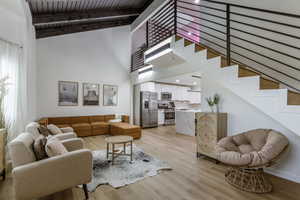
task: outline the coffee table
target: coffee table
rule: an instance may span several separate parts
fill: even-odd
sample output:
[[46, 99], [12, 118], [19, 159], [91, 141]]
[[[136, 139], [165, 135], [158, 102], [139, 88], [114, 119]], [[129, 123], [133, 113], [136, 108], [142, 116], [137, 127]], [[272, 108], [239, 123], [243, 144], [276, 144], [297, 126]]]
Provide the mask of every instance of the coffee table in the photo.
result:
[[[113, 166], [114, 162], [114, 161], [116, 157], [121, 156], [129, 156], [130, 158], [130, 162], [134, 161], [133, 160], [133, 141], [133, 137], [131, 136], [113, 136], [105, 138], [105, 139], [107, 146], [107, 159], [109, 159], [109, 155], [112, 155], [112, 159], [111, 160]], [[119, 152], [116, 152], [115, 147], [115, 146], [119, 144], [122, 144], [123, 146], [123, 151]], [[130, 146], [130, 154], [127, 154], [126, 151], [126, 146], [129, 142]], [[112, 146], [112, 150], [110, 152], [110, 145]]]

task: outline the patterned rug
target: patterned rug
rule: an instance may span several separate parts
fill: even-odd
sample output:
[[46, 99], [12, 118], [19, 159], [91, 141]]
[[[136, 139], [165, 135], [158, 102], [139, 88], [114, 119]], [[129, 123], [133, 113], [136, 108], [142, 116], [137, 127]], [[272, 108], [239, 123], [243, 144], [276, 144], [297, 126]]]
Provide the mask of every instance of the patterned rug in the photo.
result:
[[[130, 158], [126, 156], [120, 156], [116, 158], [113, 165], [107, 161], [106, 156], [106, 150], [94, 151], [93, 154], [93, 177], [91, 182], [87, 186], [89, 191], [92, 192], [99, 186], [104, 184], [108, 184], [115, 188], [118, 188], [130, 184], [134, 183], [147, 177], [155, 176], [162, 170], [171, 170], [171, 167], [164, 161], [162, 161], [146, 153], [141, 149], [133, 145], [133, 163], [130, 163]], [[126, 153], [129, 153], [130, 151], [129, 147], [126, 147]], [[122, 151], [122, 148], [118, 149]]]

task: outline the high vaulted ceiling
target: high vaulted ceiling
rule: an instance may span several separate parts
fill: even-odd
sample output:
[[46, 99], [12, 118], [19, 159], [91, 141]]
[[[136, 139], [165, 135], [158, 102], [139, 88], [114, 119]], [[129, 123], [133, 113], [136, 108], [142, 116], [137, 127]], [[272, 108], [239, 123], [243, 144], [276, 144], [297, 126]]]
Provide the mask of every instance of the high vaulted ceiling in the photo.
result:
[[33, 25], [35, 26], [37, 38], [43, 38], [58, 35], [92, 30], [112, 27], [131, 24], [152, 2], [154, 0], [27, 0], [31, 9], [33, 20]]

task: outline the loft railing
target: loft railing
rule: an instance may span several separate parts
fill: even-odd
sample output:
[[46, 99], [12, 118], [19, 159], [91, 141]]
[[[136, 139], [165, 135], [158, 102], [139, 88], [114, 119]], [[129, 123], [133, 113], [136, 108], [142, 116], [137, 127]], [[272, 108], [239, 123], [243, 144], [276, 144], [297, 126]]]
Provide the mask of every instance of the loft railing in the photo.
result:
[[225, 58], [228, 65], [234, 63], [241, 63], [247, 67], [269, 78], [296, 90], [300, 92], [300, 15], [296, 15], [292, 14], [232, 4], [210, 0], [202, 0], [198, 2], [194, 0], [169, 0], [165, 5], [148, 20], [146, 37], [147, 39], [147, 48], [152, 47], [169, 37], [173, 35], [178, 35], [193, 42], [201, 44], [217, 52]]
[[164, 40], [175, 34], [176, 28], [176, 13], [177, 13], [175, 9], [176, 7], [176, 0], [169, 0], [166, 5], [162, 8], [154, 15], [148, 20], [147, 25], [147, 40], [148, 48], [150, 48], [154, 46]]

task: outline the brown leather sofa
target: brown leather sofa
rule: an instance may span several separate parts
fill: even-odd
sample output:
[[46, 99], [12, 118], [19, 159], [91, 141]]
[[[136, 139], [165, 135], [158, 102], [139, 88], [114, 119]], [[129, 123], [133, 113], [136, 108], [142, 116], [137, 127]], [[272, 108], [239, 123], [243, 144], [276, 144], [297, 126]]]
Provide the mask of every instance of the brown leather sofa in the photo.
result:
[[115, 115], [97, 115], [95, 116], [85, 116], [63, 117], [56, 117], [44, 118], [38, 121], [39, 123], [44, 125], [53, 124], [57, 125], [59, 128], [68, 127], [72, 127], [79, 137], [92, 136], [105, 134], [120, 135], [129, 135], [134, 137], [135, 140], [141, 137], [141, 127], [129, 124], [129, 116], [125, 115], [122, 116], [122, 122], [118, 123], [113, 122], [111, 123], [108, 121], [115, 119]]

